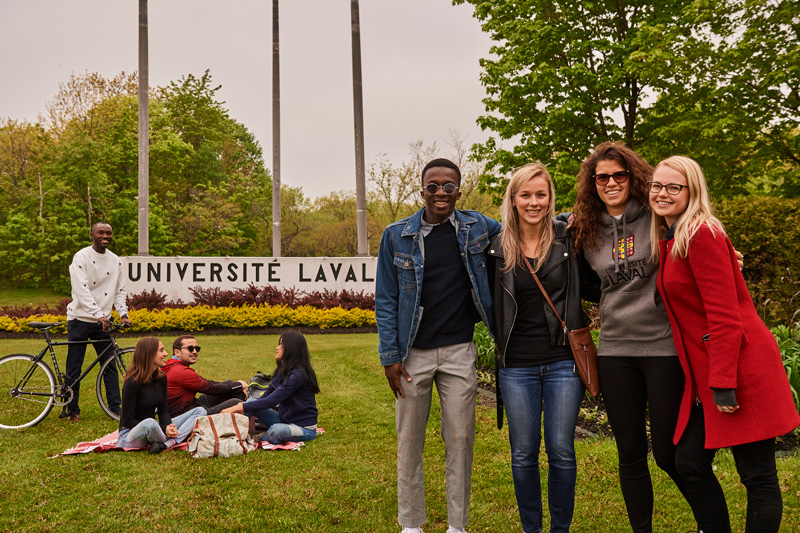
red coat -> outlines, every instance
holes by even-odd
[[[707,449],[726,447],[772,438],[790,432],[800,424],[800,416],[796,410],[776,340],[758,315],[737,263],[732,245],[725,235],[714,236],[705,224],[691,240],[687,258],[675,260],[667,254],[667,243],[671,249],[675,241],[659,241],[660,265],[657,284],[666,306],[676,347],[686,379],[674,440],[677,444],[686,428],[692,407],[698,398],[703,407]],[[740,408],[733,414],[720,413],[714,404],[712,388],[734,388]]]

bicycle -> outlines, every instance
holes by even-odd
[[[109,342],[109,344],[82,373],[76,382],[81,382],[98,363],[101,365],[97,376],[96,391],[99,404],[105,413],[114,420],[120,420],[119,411],[112,410],[107,401],[105,375],[111,383],[115,378],[121,392],[124,375],[131,362],[134,348],[119,348],[114,334],[125,326],[112,323],[109,333],[109,339],[78,341],[52,341],[49,329],[62,325],[57,322],[29,322],[29,326],[44,333],[47,345],[35,356],[24,354],[13,354],[0,358],[0,429],[14,429],[34,426],[46,418],[55,405],[66,406],[72,399],[74,394],[72,388],[66,382],[66,375],[60,371],[53,347],[75,344],[97,344]],[[55,373],[44,360],[49,351]]]

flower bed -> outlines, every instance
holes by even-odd
[[[204,305],[158,310],[136,309],[129,311],[129,317],[133,323],[130,332],[144,332],[168,330],[180,330],[190,332],[202,331],[211,328],[235,328],[240,329],[261,328],[308,327],[324,329],[335,328],[359,328],[376,326],[374,311],[355,308],[347,310],[339,307],[321,309],[309,306],[300,306],[294,309],[284,305],[259,304],[234,307],[219,307]],[[35,331],[27,325],[32,321],[59,322],[66,328],[66,316],[62,315],[43,314],[17,318],[5,316],[0,318],[0,331],[23,333]],[[120,319],[114,312],[115,320]]]

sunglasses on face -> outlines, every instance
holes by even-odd
[[[450,195],[454,193],[458,190],[458,186],[452,183],[447,183],[444,185],[438,185],[433,183],[429,183],[425,188],[428,193],[432,195],[436,194],[440,190],[438,189],[443,189],[446,194]]]
[[[593,177],[596,183],[600,185],[606,185],[609,181],[609,179],[613,179],[615,183],[620,184],[625,182],[628,178],[628,170],[621,171],[617,171],[612,174],[595,174]]]
[[[199,346],[184,346],[183,349],[185,349],[191,352],[195,352],[199,353],[201,349],[201,347]]]

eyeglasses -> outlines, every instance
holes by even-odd
[[[671,183],[665,185],[659,182],[649,181],[647,183],[649,191],[652,193],[659,193],[664,187],[669,195],[677,195],[681,192],[683,188],[688,188],[688,185],[684,185]]]
[[[450,195],[456,192],[459,187],[452,183],[447,183],[444,185],[438,185],[434,183],[430,183],[424,188],[428,193],[432,195],[436,194],[440,190],[438,189],[443,189],[446,194]]]
[[[595,174],[593,177],[596,183],[600,185],[606,185],[609,181],[612,177],[615,183],[620,184],[626,182],[628,178],[629,170],[625,170],[621,171],[617,171],[612,174]]]
[[[199,346],[185,346],[181,348],[184,349],[185,349],[191,352],[195,352],[199,353],[201,349],[201,347]]]

